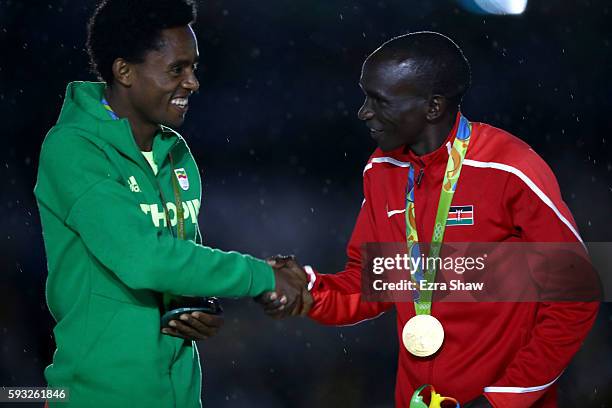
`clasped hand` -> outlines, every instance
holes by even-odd
[[[278,255],[268,259],[267,261],[273,269],[275,274],[276,286],[274,292],[265,292],[254,299],[260,303],[267,315],[274,318],[282,318],[290,316],[303,316],[307,315],[311,308],[313,303],[313,299],[307,288],[308,280],[307,274],[304,270],[297,262],[294,256],[284,256]]]

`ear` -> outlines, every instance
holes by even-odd
[[[442,95],[435,94],[429,98],[426,116],[427,120],[433,122],[443,117],[447,110],[448,106],[448,101],[446,97]]]
[[[134,79],[135,73],[133,64],[128,63],[127,61],[121,58],[117,58],[113,63],[112,68],[113,74],[115,81],[119,83],[124,86],[129,87],[132,85]]]

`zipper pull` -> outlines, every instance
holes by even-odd
[[[417,176],[416,184],[419,185],[420,185],[421,180],[424,174],[424,168],[421,168]]]

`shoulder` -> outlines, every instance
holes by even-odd
[[[481,160],[506,162],[510,164],[510,162],[518,162],[526,154],[535,153],[527,143],[514,135],[504,130],[484,123],[476,122],[472,122],[473,145],[471,142],[466,158]]]
[[[41,149],[38,173],[39,182],[49,181],[55,183],[76,183],[75,180],[84,183],[100,178],[118,178],[104,150],[105,142],[86,130],[73,127],[55,126],[49,131],[44,140]]]
[[[111,164],[103,149],[103,145],[96,144],[97,140],[88,138],[83,135],[84,130],[60,126],[56,126],[50,130],[46,136],[41,149],[37,180],[34,192],[38,200],[64,217],[68,214],[74,203],[94,186],[105,180],[120,180],[120,176]]]
[[[484,123],[472,122],[474,141],[470,146],[464,164],[475,167],[495,169],[511,173],[523,179],[546,181],[550,179],[554,180],[554,176],[549,166],[526,142],[506,131]]]
[[[104,143],[94,133],[87,130],[76,127],[62,126],[55,126],[49,130],[45,137],[41,147],[41,153],[40,157],[41,163],[50,160],[62,160],[72,162],[76,161],[93,160],[97,158],[104,159],[103,147]]]
[[[383,152],[380,148],[376,148],[369,158],[363,170],[364,177],[368,171],[376,165],[381,164],[386,164],[392,167],[396,167],[405,168],[409,167],[410,163],[406,160],[404,152],[403,154],[404,147],[403,146],[399,148],[392,151],[387,152]]]

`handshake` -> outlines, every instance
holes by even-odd
[[[313,299],[307,287],[308,283],[308,275],[292,256],[282,256],[278,255],[266,260],[273,269],[276,285],[274,291],[262,293],[254,299],[261,305],[267,315],[277,319],[292,316],[306,316],[313,305]],[[189,340],[203,340],[216,335],[224,324],[224,318],[222,314],[211,314],[197,311],[192,313],[186,312],[168,321],[167,326],[163,325],[161,332],[166,335]]]
[[[284,256],[278,255],[267,259],[268,264],[273,268],[275,277],[276,286],[274,291],[270,292],[265,292],[255,298],[255,301],[261,305],[265,313],[269,316],[277,319],[292,316],[303,316],[307,315],[313,304],[313,299],[307,287],[308,283],[308,275],[304,270],[297,262],[294,256]]]

